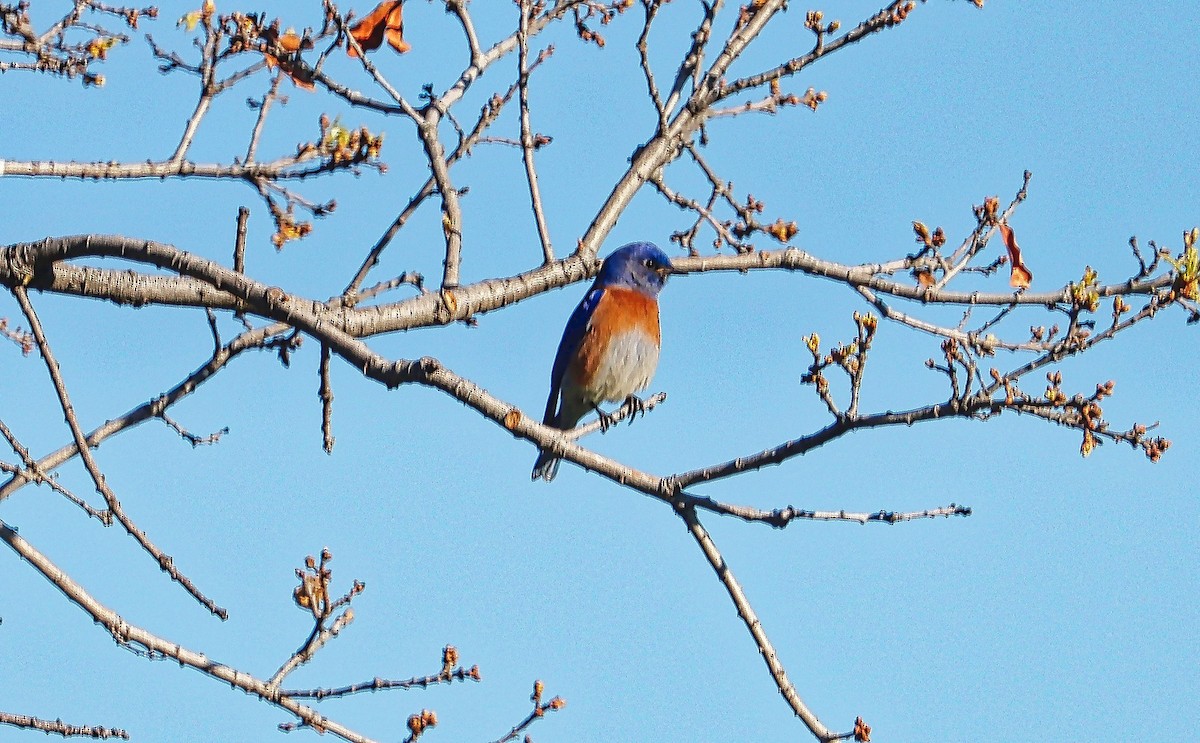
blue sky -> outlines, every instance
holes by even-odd
[[[528,482],[534,450],[445,396],[423,388],[384,389],[335,364],[334,455],[321,453],[315,346],[305,345],[285,370],[270,353],[247,354],[171,414],[194,432],[231,428],[219,445],[194,450],[164,426],[147,424],[104,444],[95,454],[127,511],[232,618],[224,624],[204,615],[117,529],[104,530],[47,489],[27,488],[0,505],[0,516],[127,620],[264,677],[306,638],[310,620],[290,603],[294,566],[328,544],[338,585],[366,581],[353,626],[292,677],[292,686],[319,686],[436,673],[445,642],[483,670],[484,683],[324,702],[321,711],[378,740],[402,740],[406,715],[430,707],[442,721],[426,740],[494,740],[525,715],[534,678],[569,705],[532,729],[534,740],[785,741],[808,736],[777,694],[730,602],[677,518],[659,504],[565,465],[553,485]],[[1149,730],[1194,730],[1197,718],[1194,471],[1198,445],[1196,344],[1182,312],[1173,311],[1062,367],[1070,392],[1117,380],[1104,414],[1117,428],[1155,420],[1174,445],[1160,464],[1110,444],[1081,460],[1078,434],[1008,414],[984,424],[953,421],[853,434],[789,463],[698,491],[763,508],[917,510],[957,502],[974,507],[972,517],[888,526],[796,522],[783,532],[709,517],[705,522],[744,586],[800,693],[826,724],[843,731],[861,714],[884,741],[1128,740]],[[890,259],[912,251],[911,220],[944,226],[953,245],[974,225],[970,206],[995,193],[1006,203],[1031,169],[1030,197],[1012,220],[1040,291],[1078,279],[1089,264],[1108,282],[1131,276],[1130,235],[1179,250],[1182,231],[1200,223],[1194,110],[1197,20],[1191,3],[1160,3],[1146,16],[1080,3],[934,2],[897,27],[826,59],[784,86],[829,91],[822,109],[712,122],[709,156],[722,175],[767,204],[764,216],[797,221],[796,247],[844,263]],[[801,275],[759,273],[674,278],[662,296],[663,356],[652,389],[670,393],[662,408],[587,445],[662,475],[744,455],[825,426],[829,414],[798,378],[808,364],[803,335],[848,340],[861,299],[843,287]],[[304,194],[340,203],[309,238],[275,253],[267,213],[251,189],[232,183],[86,183],[0,178],[0,244],[90,231],[145,237],[228,262],[238,205],[252,208],[247,270],[259,280],[319,299],[339,293],[367,250],[426,176],[411,125],[293,90],[269,121],[259,157],[286,153],[315,136],[320,112],[386,132],[387,172],[306,181]],[[0,558],[0,710],[126,728],[140,741],[268,739],[286,715],[189,671],[126,653],[12,554]],[[558,50],[533,81],[534,129],[555,137],[537,156],[553,239],[561,253],[573,245],[654,121],[635,62],[636,17],[605,27],[606,49],[579,44],[567,24],[544,37]],[[0,158],[140,161],[168,158],[195,100],[194,80],[158,74],[141,38],[113,52],[103,90],[15,72],[0,77]],[[201,363],[212,348],[203,312],[143,309],[33,294],[86,429],[162,392]],[[576,284],[461,326],[378,337],[371,346],[393,357],[435,356],[498,396],[537,414],[562,324],[584,289]],[[464,281],[517,272],[541,260],[515,149],[482,145],[454,173],[466,196]],[[884,323],[870,360],[863,407],[894,410],[946,398],[945,381],[923,367],[939,341]],[[451,84],[464,57],[453,22],[436,4],[406,4],[408,55],[374,58],[407,95]],[[69,439],[40,360],[0,346],[0,417],[37,454]],[[219,101],[197,139],[192,159],[225,162],[243,153],[254,114],[242,102],[269,85],[262,73]],[[439,213],[427,206],[390,248],[375,278],[411,270],[440,275]],[[647,189],[621,219],[605,250],[634,239],[666,240],[691,220]],[[810,44],[796,4],[734,73],[773,65]],[[699,15],[696,5],[678,0],[665,8],[651,47],[665,77]],[[484,43],[504,34],[516,15],[510,3],[472,3]],[[508,63],[486,73],[460,108],[465,121],[510,80]],[[319,7],[264,1],[253,6],[300,28],[317,23]],[[168,9],[144,30],[184,53],[189,42]],[[850,1],[825,11],[848,27],[878,8]],[[58,476],[78,493],[92,493],[84,469],[73,461]],[[669,182],[696,195],[697,177],[681,163],[668,170]],[[1034,311],[1009,324],[1011,334],[1054,319]],[[363,87],[363,74],[339,58],[332,71]],[[5,293],[0,316],[19,320],[17,304]],[[1002,290],[1004,277],[963,286]],[[515,136],[511,112],[494,134]],[[927,309],[929,317],[953,323],[956,313]]]

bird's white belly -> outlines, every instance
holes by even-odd
[[[659,357],[659,348],[652,338],[640,330],[631,330],[613,338],[600,360],[588,389],[593,398],[593,402],[621,402],[636,391],[646,388],[652,379]]]

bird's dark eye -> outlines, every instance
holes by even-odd
[[[643,261],[643,264],[647,267],[652,269],[656,266],[654,259],[648,258]]]

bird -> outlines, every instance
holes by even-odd
[[[569,318],[558,347],[552,370],[543,424],[565,430],[573,429],[580,419],[592,409],[599,413],[602,430],[612,424],[612,416],[599,408],[600,403],[625,401],[636,411],[643,406],[634,393],[648,386],[658,365],[661,337],[657,299],[668,277],[676,271],[667,255],[651,242],[633,242],[617,249],[604,260],[593,284]],[[532,479],[553,480],[561,459],[542,448],[532,471]]]

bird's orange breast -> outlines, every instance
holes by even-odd
[[[597,371],[610,368],[615,345],[636,344],[653,348],[653,354],[634,353],[625,363],[645,363],[649,369],[625,369],[640,384],[636,384],[635,390],[647,384],[656,366],[661,337],[657,300],[636,291],[618,287],[610,287],[605,290],[590,319],[577,355],[568,372],[581,387],[589,388],[597,381]],[[630,389],[619,396],[631,394],[634,389]],[[618,383],[617,387],[628,386]]]

